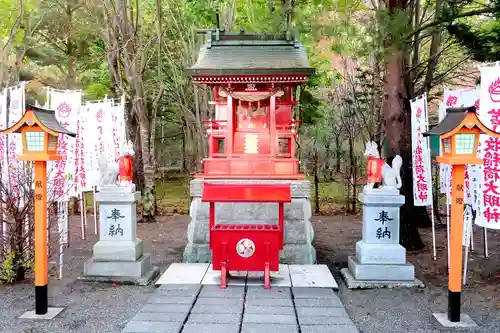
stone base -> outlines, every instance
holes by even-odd
[[[341,269],[341,274],[346,284],[347,288],[352,289],[370,289],[389,288],[387,289],[396,288],[425,288],[424,284],[420,280],[416,279],[412,281],[380,281],[372,280],[374,281],[360,280],[356,280],[351,273],[348,268]]]
[[[283,249],[280,253],[280,262],[285,264],[298,263],[302,264],[307,263],[316,264],[316,250],[311,244],[285,244]],[[211,251],[208,244],[192,244],[188,243],[184,251],[184,255],[183,262],[188,263],[212,263],[212,258]]]
[[[356,257],[348,256],[348,269],[356,280],[373,281],[414,281],[415,279],[414,266],[410,263],[394,265],[388,264],[361,264]]]
[[[460,317],[460,321],[458,322],[452,322],[448,320],[448,317],[446,313],[433,313],[433,315],[443,327],[461,327],[466,328],[475,327],[479,326],[466,314],[461,314]]]
[[[392,265],[405,264],[406,262],[406,249],[399,244],[381,244],[367,243],[364,241],[358,241],[356,244],[356,257],[360,263],[365,264],[388,264]]]
[[[84,276],[77,278],[80,280],[106,282],[113,282],[126,284],[147,285],[159,274],[159,267],[151,267],[150,260],[150,254],[144,255],[136,261],[127,262],[123,261],[97,261],[92,258],[88,260],[84,264]]]
[[[54,318],[65,309],[62,307],[49,307],[47,313],[43,315],[37,315],[34,310],[23,313],[19,318],[22,319],[26,319],[45,320],[50,320]]]
[[[312,244],[314,237],[314,233],[311,222],[311,208],[309,200],[310,192],[310,182],[303,180],[261,180],[239,179],[195,179],[190,182],[190,195],[192,199],[190,207],[190,213],[191,221],[188,226],[187,235],[188,242],[184,252],[184,263],[211,263],[211,252],[209,246],[209,204],[201,201],[204,182],[223,184],[290,184],[292,201],[284,207],[285,228],[284,233],[284,248],[280,255],[280,263],[287,264],[316,264],[316,252]],[[278,204],[260,203],[216,203],[216,223],[252,224],[271,223],[278,223]]]
[[[143,253],[143,241],[137,238],[136,241],[114,241],[101,240],[96,243],[93,248],[94,257],[93,258],[94,261],[135,261],[141,257]]]

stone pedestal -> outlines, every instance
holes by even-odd
[[[396,190],[373,189],[367,190],[360,194],[359,199],[363,206],[363,239],[356,244],[356,257],[348,256],[348,268],[341,271],[345,278],[349,288],[364,287],[388,286],[392,285],[411,286],[415,284],[420,285],[420,281],[416,282],[414,266],[406,261],[406,249],[399,244],[400,216],[400,207],[404,204],[405,198]]]
[[[94,256],[84,263],[84,276],[80,279],[98,281],[108,281],[146,285],[159,273],[158,267],[151,267],[150,254],[143,254],[143,242],[136,237],[136,204],[140,197],[140,193],[135,191],[135,185],[129,186],[103,186],[96,195],[96,200],[99,204],[99,234],[100,238],[93,248]]]
[[[303,180],[260,180],[212,179],[208,180],[202,179],[195,179],[190,182],[190,195],[192,199],[190,207],[190,214],[191,220],[189,224],[187,233],[188,243],[184,251],[184,262],[191,263],[211,263],[211,252],[209,246],[209,204],[201,202],[204,182],[231,184],[290,184],[292,200],[291,204],[285,204],[284,213],[285,232],[284,237],[284,248],[281,252],[280,262],[284,264],[314,264],[316,260],[316,252],[312,244],[314,233],[311,223],[311,208],[309,200],[310,192],[310,182]],[[216,203],[216,223],[239,223],[243,224],[278,223],[278,205],[270,203]]]

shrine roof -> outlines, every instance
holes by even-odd
[[[208,42],[201,47],[196,64],[186,69],[188,76],[216,76],[237,75],[244,76],[265,75],[269,76],[278,75],[312,75],[314,71],[309,62],[305,48],[296,40],[292,40],[277,36],[261,34],[241,33],[231,33],[220,31],[209,31],[208,36]]]
[[[441,122],[422,135],[426,136],[439,136],[450,132],[460,125],[465,118],[469,112],[476,113],[476,109],[474,105],[469,107],[465,107],[451,108],[446,109],[447,113],[445,117]]]
[[[41,108],[27,104],[25,110],[32,110],[35,115],[40,122],[50,130],[60,133],[68,135],[74,137],[77,135],[76,134],[67,130],[61,126],[55,115],[55,111]]]

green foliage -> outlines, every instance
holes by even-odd
[[[473,59],[481,62],[498,61],[500,50],[500,1],[496,0],[484,3],[467,0],[449,0],[443,10],[441,20],[449,33],[456,38],[459,43],[466,48]],[[474,14],[475,11],[481,11],[482,9],[491,13],[486,12],[481,15]],[[465,14],[471,13],[470,16]]]
[[[27,270],[33,269],[34,265],[33,260],[25,260],[23,259],[19,260],[16,252],[12,251],[8,251],[6,256],[0,268],[0,281],[10,284],[16,282],[16,274],[18,266],[20,266]],[[16,260],[17,259],[20,261],[16,262]]]

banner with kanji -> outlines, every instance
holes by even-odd
[[[67,201],[71,196],[75,196],[74,185],[75,163],[75,138],[63,134],[59,134],[57,152],[62,158],[62,160],[55,162],[53,173],[53,196],[55,200]],[[78,114],[82,101],[82,91],[61,91],[49,89],[50,100],[50,109],[55,111],[56,118],[64,128],[74,133],[77,131],[77,125]]]
[[[4,184],[7,178],[8,163],[7,162],[7,136],[3,134],[0,134],[0,166],[1,172],[0,176],[2,181]],[[7,89],[3,89],[5,90],[0,91],[0,130],[3,130],[7,128]]]
[[[465,107],[474,105],[478,105],[479,92],[477,88],[461,88],[463,89],[449,90],[445,89],[442,103],[441,103],[439,110],[439,123],[443,120],[446,115],[446,108]],[[451,165],[440,164],[440,193],[448,195],[446,196],[451,197]],[[464,203],[468,204],[472,204],[472,197],[471,182],[476,180],[471,180],[470,175],[471,170],[480,168],[480,166],[471,165],[466,166],[465,175],[465,194]],[[474,186],[478,186],[476,183]]]
[[[500,139],[495,138],[485,135],[481,135],[480,144],[480,153],[479,157],[484,161],[483,167],[482,202],[480,202],[479,216],[474,223],[487,228],[500,229]],[[476,106],[479,109],[478,116],[485,126],[496,132],[500,132],[500,67],[481,67],[480,99]]]
[[[24,176],[23,167],[23,162],[19,161],[18,157],[22,152],[23,148],[22,143],[22,138],[20,133],[12,133],[7,136],[7,144],[8,176],[8,183],[10,186],[12,196],[20,199],[22,205],[23,194],[19,191],[23,181],[22,177]],[[10,92],[10,101],[8,109],[7,120],[8,127],[10,127],[17,123],[22,117],[25,110],[25,87],[24,82],[14,87],[9,88]]]
[[[427,100],[426,93],[423,96],[411,101],[411,115],[412,137],[412,160],[413,182],[414,206],[432,206],[432,187],[431,164],[429,145],[428,138],[424,138],[423,133],[427,131],[428,125]]]

